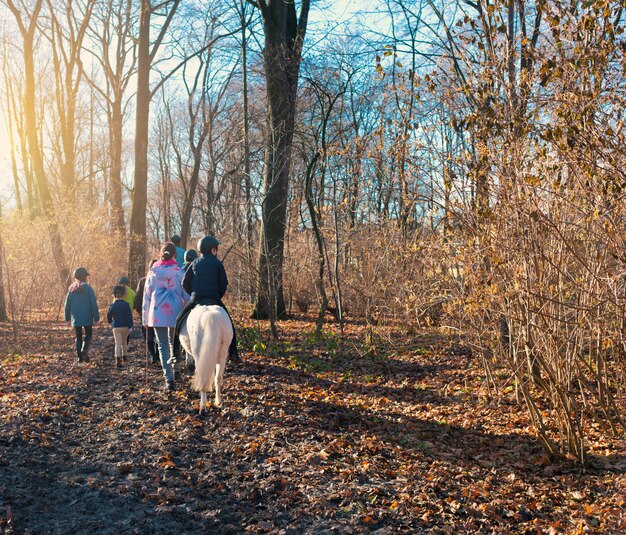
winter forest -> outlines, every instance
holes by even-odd
[[[9,533],[522,533],[617,533],[626,531],[626,441],[626,125],[626,2],[614,0],[380,0],[0,0],[0,528]],[[95,327],[91,363],[78,365],[72,354],[73,332],[63,321],[63,306],[76,267],[85,266],[103,317],[112,300],[112,287],[124,276],[134,289],[175,234],[184,250],[195,249],[202,236],[216,235],[229,284],[225,299],[236,327],[243,364],[225,368],[223,405],[201,418],[185,365],[175,394],[159,392],[161,368],[149,366],[140,308],[129,337],[129,363],[120,371],[113,366],[113,337],[105,316]],[[96,513],[64,511],[63,500],[103,507]],[[85,441],[93,451],[90,472],[79,466]],[[59,471],[34,480],[30,470],[39,463]],[[47,486],[58,491],[55,498],[37,490]],[[68,441],[69,451],[60,452],[55,441]]]

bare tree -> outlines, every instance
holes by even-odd
[[[316,322],[316,333],[321,334],[325,314],[328,307],[328,299],[325,284],[326,256],[324,240],[322,230],[321,205],[324,192],[324,187],[329,146],[328,137],[329,123],[335,107],[346,91],[350,76],[350,74],[346,82],[340,80],[338,88],[333,88],[332,84],[321,82],[311,77],[306,79],[315,100],[314,107],[319,108],[316,119],[311,137],[312,150],[309,157],[305,154],[306,166],[304,177],[304,195],[317,247],[318,259],[318,277],[316,283],[319,300],[318,316]],[[341,69],[337,69],[341,78]]]
[[[215,75],[212,63],[213,55],[213,48],[205,45],[201,54],[197,54],[197,64],[191,82],[183,74],[183,81],[188,95],[187,108],[189,119],[188,141],[191,154],[191,167],[181,219],[181,243],[185,246],[190,234],[192,212],[199,181],[205,142],[214,125],[213,124],[234,72],[234,66],[222,81]],[[202,43],[215,43],[216,17],[211,17],[206,23]],[[211,87],[217,88],[215,97],[211,98],[209,91]],[[208,205],[207,210],[212,211],[212,206]]]
[[[83,74],[83,65],[81,57],[84,38],[96,0],[84,0],[83,4],[70,1],[61,7],[56,1],[46,0],[50,19],[50,27],[41,32],[50,40],[51,45],[55,84],[55,98],[61,142],[61,179],[66,195],[73,199],[76,186],[75,166],[76,154],[76,140],[77,124],[76,119],[78,100],[78,94]],[[56,14],[62,12],[65,16],[62,22]]]
[[[2,57],[2,68],[4,75],[4,87],[5,91],[2,109],[9,139],[11,164],[16,203],[17,213],[22,213],[23,207],[22,203],[15,143],[15,129],[13,123],[13,110],[12,105],[14,104],[13,93],[13,89],[9,70],[10,68],[7,55],[8,49],[8,43],[4,43]]]
[[[243,154],[243,190],[245,198],[245,226],[246,232],[248,261],[252,266],[253,260],[253,244],[254,222],[252,191],[251,162],[250,133],[250,115],[248,69],[248,35],[251,18],[251,14],[248,9],[250,4],[243,0],[237,0],[235,4],[239,17],[241,28],[240,46],[241,50],[242,96],[242,132]],[[254,291],[252,288],[251,295]]]
[[[64,254],[54,205],[50,192],[44,168],[43,154],[38,135],[38,126],[36,114],[36,96],[34,58],[34,41],[38,18],[41,12],[43,0],[36,0],[34,7],[30,13],[23,13],[12,0],[5,0],[9,9],[14,16],[23,40],[24,73],[25,79],[24,110],[25,127],[27,135],[30,156],[41,202],[48,225],[47,224],[53,256],[61,282],[65,286],[69,278],[69,271]]]
[[[24,103],[23,92],[23,81],[20,73],[23,67],[13,61],[10,53],[11,47],[16,45],[10,43],[7,37],[2,56],[2,71],[4,79],[4,108],[5,122],[10,143],[12,172],[18,213],[25,207],[21,197],[20,172],[20,167],[23,175],[24,185],[26,196],[26,203],[30,217],[34,218],[38,211],[31,160],[28,151],[28,143],[24,121],[23,107]]]
[[[262,205],[262,230],[259,250],[257,295],[253,316],[260,318],[273,318],[285,316],[286,311],[283,287],[283,275],[284,245],[291,156],[298,88],[298,81],[302,51],[308,19],[310,0],[302,0],[298,17],[295,2],[287,0],[249,0],[260,10],[263,22],[265,39],[264,58],[267,99],[267,125],[264,176],[264,195]]]
[[[8,318],[6,305],[5,292],[3,270],[5,261],[4,254],[4,247],[3,240],[0,234],[0,322],[7,322]]]
[[[102,98],[106,104],[108,127],[109,151],[108,174],[110,189],[109,200],[114,221],[114,227],[122,237],[126,233],[122,192],[123,130],[126,105],[125,101],[129,83],[135,73],[136,57],[136,41],[133,34],[135,19],[132,0],[113,0],[109,2],[99,5],[92,17],[93,24],[90,30],[91,38],[97,48],[92,55],[100,65],[104,80],[104,87],[95,80],[90,79],[91,86]]]
[[[150,0],[141,0],[140,7],[137,67],[136,119],[135,132],[135,156],[134,185],[130,221],[129,275],[134,284],[144,275],[146,260],[146,218],[148,174],[148,149],[149,115],[150,103],[153,93],[150,88],[150,72],[157,53],[180,3],[180,0],[166,0],[153,6]],[[151,44],[150,35],[152,14],[164,10],[165,20],[155,41]]]

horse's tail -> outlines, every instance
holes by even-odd
[[[220,307],[210,307],[203,311],[200,319],[201,327],[196,334],[201,337],[196,346],[199,350],[196,360],[196,368],[192,384],[192,388],[197,391],[206,391],[209,385],[213,385],[215,377],[216,367],[220,357],[220,353],[226,334],[231,330],[230,321],[224,310]]]

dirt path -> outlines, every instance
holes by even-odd
[[[23,327],[20,341],[12,341],[8,329],[0,330],[0,529],[14,534],[225,533],[325,534],[340,533],[616,533],[626,529],[623,506],[626,495],[626,450],[598,441],[591,469],[552,464],[529,433],[524,410],[506,399],[497,404],[480,389],[480,368],[471,359],[436,339],[404,340],[393,353],[358,355],[356,339],[339,349],[335,338],[312,342],[303,334],[313,329],[307,322],[291,322],[282,342],[262,357],[245,353],[246,363],[225,377],[225,405],[202,419],[197,417],[197,394],[190,392],[187,377],[174,394],[163,393],[160,369],[151,365],[147,375],[139,341],[134,341],[131,363],[121,371],[112,368],[112,342],[106,329],[97,329],[92,363],[85,365],[74,364],[68,330],[55,323]],[[244,345],[255,343],[243,330]]]

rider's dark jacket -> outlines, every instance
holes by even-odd
[[[185,273],[183,281],[183,287],[191,297],[193,301],[199,302],[207,299],[219,302],[226,292],[228,285],[228,281],[225,269],[221,261],[211,254],[205,254],[194,260]]]

